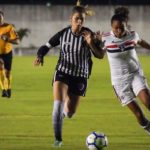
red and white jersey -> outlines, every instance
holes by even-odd
[[[137,54],[135,50],[135,47],[138,41],[140,40],[138,34],[134,31],[127,32],[126,35],[121,38],[117,38],[112,31],[102,35],[102,40],[104,43],[104,48],[106,49],[108,57],[110,67],[112,84],[114,85],[120,83],[120,81],[127,81],[130,76],[130,74],[140,69],[140,66]]]

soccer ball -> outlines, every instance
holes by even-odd
[[[89,150],[101,150],[108,145],[108,141],[107,137],[104,133],[96,132],[92,132],[86,139],[86,146],[87,146]]]

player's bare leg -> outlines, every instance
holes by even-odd
[[[133,101],[127,105],[128,107],[133,113],[136,117],[139,124],[145,129],[146,129],[146,128],[149,124],[149,122],[144,115],[141,109],[136,101]]]
[[[10,98],[11,96],[11,71],[7,70],[5,70],[5,89],[7,93],[7,97]]]
[[[150,91],[148,89],[144,89],[140,91],[138,95],[138,96],[143,103],[150,112]]]
[[[69,118],[71,118],[76,111],[78,105],[80,100],[80,96],[75,95],[73,94],[69,94],[67,98],[67,100],[65,100],[64,107],[64,115]]]
[[[4,69],[4,63],[2,59],[0,59],[0,86],[2,90],[2,97],[6,97],[7,96],[6,93],[4,81],[5,77],[4,72],[5,74]]]
[[[140,91],[138,95],[138,96],[143,103],[150,112],[150,91],[148,89],[144,89]],[[150,133],[150,121],[147,123],[148,124],[142,127],[148,132],[149,135]]]

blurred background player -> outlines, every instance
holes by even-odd
[[[10,98],[11,96],[11,74],[12,56],[12,44],[18,44],[19,42],[19,38],[12,24],[4,23],[4,14],[1,10],[0,12],[0,84],[2,91],[2,97],[6,97]]]
[[[38,55],[35,61],[35,65],[39,65],[43,63],[43,58],[50,49],[55,46],[60,45],[61,47],[59,59],[56,68],[56,70],[53,81],[53,94],[54,98],[53,117],[53,125],[55,137],[55,142],[53,146],[60,147],[62,143],[62,129],[63,117],[71,118],[75,112],[80,100],[81,96],[85,96],[86,89],[87,85],[87,79],[90,73],[91,63],[90,64],[91,56],[92,52],[97,58],[103,58],[104,52],[94,40],[93,33],[89,28],[83,27],[84,22],[87,14],[88,13],[84,7],[80,6],[80,2],[78,0],[78,5],[73,8],[70,20],[71,25],[67,27],[60,31],[51,38],[46,45],[41,46],[37,54]]]
[[[102,35],[102,41],[104,42],[104,46],[107,53],[110,67],[112,84],[114,88],[115,92],[117,96],[120,100],[123,106],[127,106],[133,113],[136,116],[137,120],[142,127],[150,134],[150,121],[146,118],[141,109],[135,98],[136,97],[137,97],[141,100],[148,110],[150,110],[150,91],[146,80],[144,76],[143,71],[139,62],[137,54],[135,50],[135,46],[138,44],[142,47],[150,50],[150,44],[143,40],[139,38],[138,34],[134,31],[127,30],[127,26],[126,28],[127,22],[126,17],[123,15],[119,13],[112,16],[111,21],[111,25],[112,31]]]

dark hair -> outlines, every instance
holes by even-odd
[[[114,14],[117,15],[123,15],[121,16],[125,18],[123,19],[127,22],[129,19],[129,11],[127,7],[121,6],[119,7],[114,10]]]
[[[86,15],[86,9],[82,6],[74,6],[72,10],[72,14],[77,13],[85,13]]]
[[[0,13],[0,15],[1,13],[3,17],[4,15],[4,14],[1,10]]]
[[[126,19],[120,14],[116,14],[112,16],[111,21],[111,25],[113,22],[114,21],[126,22]]]

